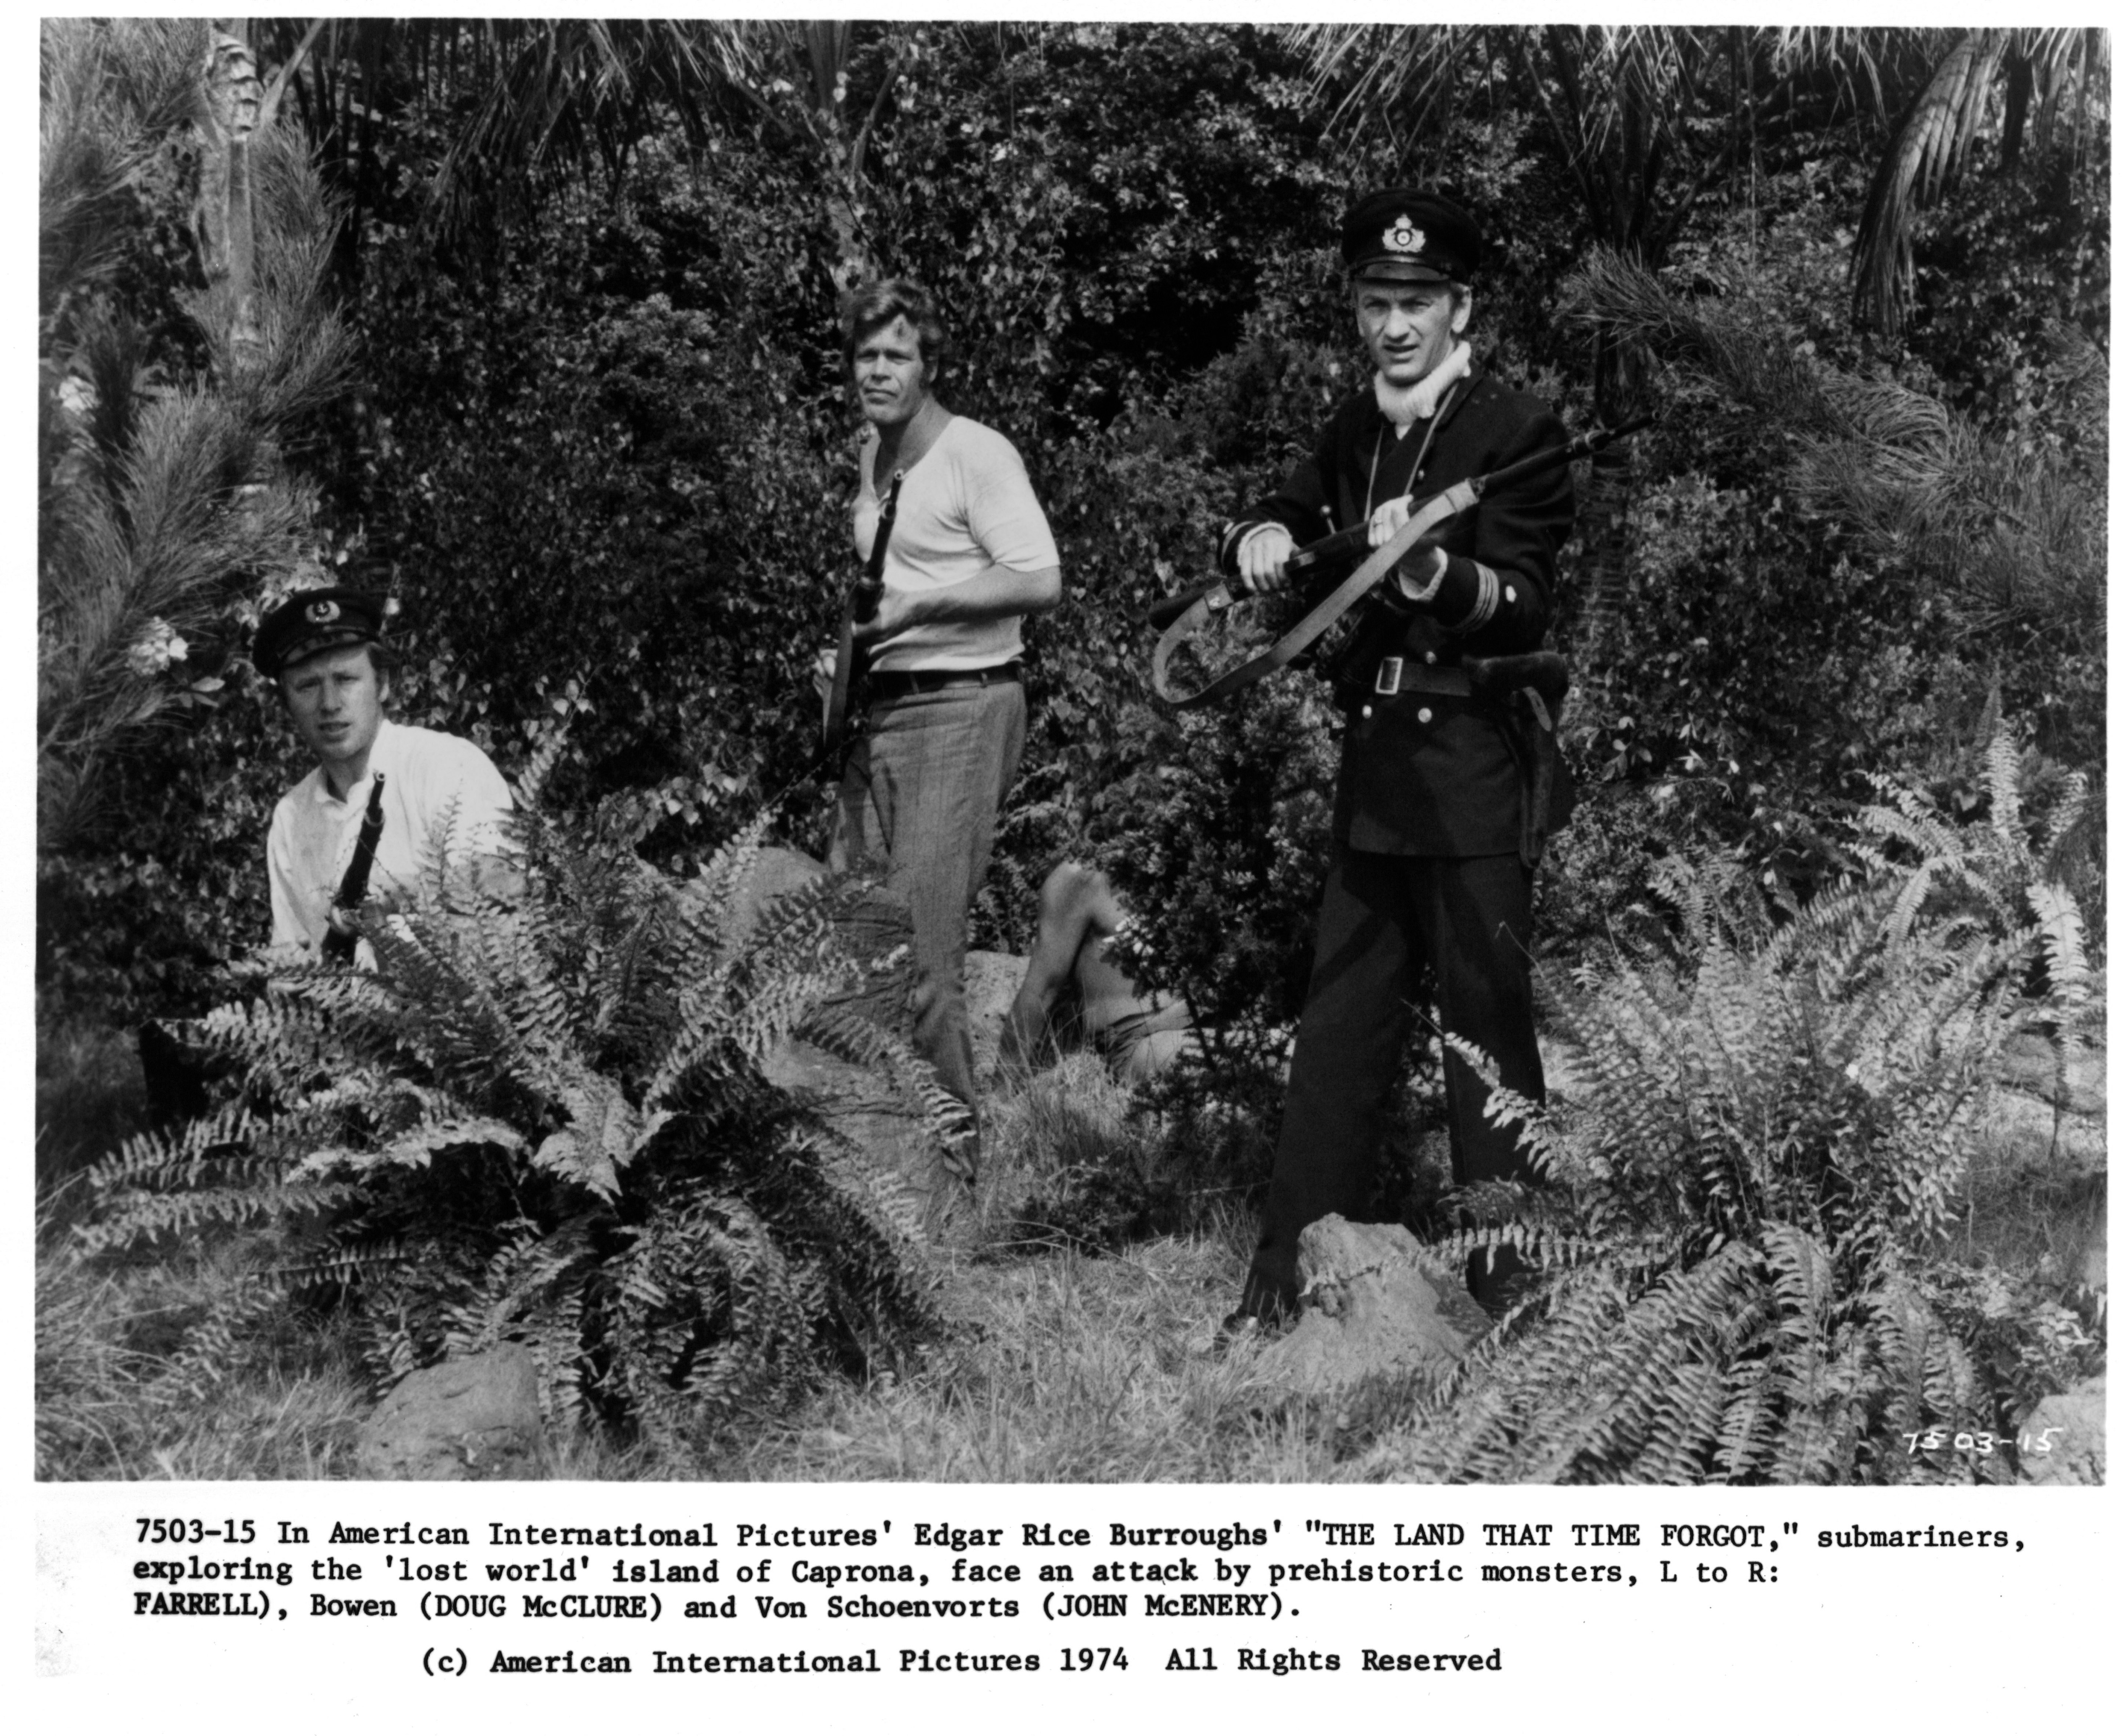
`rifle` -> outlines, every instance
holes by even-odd
[[[847,732],[848,699],[853,678],[862,671],[862,662],[854,641],[853,627],[874,620],[884,592],[883,568],[905,473],[898,468],[894,473],[879,518],[872,548],[861,576],[851,587],[838,640],[834,670],[824,706],[822,728],[822,759],[832,770]]]
[[[1432,530],[1475,507],[1485,494],[1539,472],[1570,464],[1651,424],[1652,416],[1639,416],[1613,427],[1599,427],[1494,472],[1460,481],[1416,506],[1406,523],[1384,545],[1366,554],[1367,527],[1354,526],[1296,550],[1282,568],[1281,579],[1289,583],[1323,568],[1342,565],[1365,554],[1360,566],[1271,647],[1190,692],[1173,691],[1166,668],[1176,649],[1204,623],[1242,599],[1223,578],[1161,600],[1144,616],[1147,624],[1166,628],[1155,649],[1152,683],[1159,698],[1185,710],[1237,692],[1293,660],[1365,598]]]
[[[383,822],[382,803],[384,773],[376,773],[354,853],[333,901],[333,909],[354,913],[364,902]],[[329,926],[321,947],[322,958],[332,962],[352,963],[355,955],[356,936]]]

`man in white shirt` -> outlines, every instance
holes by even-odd
[[[874,615],[853,627],[869,668],[866,730],[844,759],[831,864],[885,861],[891,887],[909,900],[913,925],[913,1043],[948,1091],[975,1111],[978,1093],[962,985],[968,911],[987,870],[999,811],[1017,773],[1027,722],[1021,678],[1021,618],[1055,607],[1062,593],[1058,549],[1019,454],[1004,435],[948,411],[933,394],[946,360],[946,335],[928,293],[904,278],[862,285],[843,308],[844,358],[868,427],[852,524],[858,558],[872,554],[888,500],[897,502],[879,568],[885,590]],[[963,1153],[972,1172],[975,1141]]]
[[[411,893],[430,863],[468,875],[482,892],[511,897],[522,887],[503,822],[512,805],[506,784],[487,756],[473,742],[385,718],[393,659],[382,636],[387,609],[382,597],[356,589],[336,587],[297,592],[265,617],[254,640],[254,665],[277,682],[297,733],[318,763],[279,801],[271,824],[267,849],[274,945],[298,944],[335,956],[350,956],[354,911],[366,899]]]

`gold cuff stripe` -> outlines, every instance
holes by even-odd
[[[1501,584],[1496,572],[1482,564],[1473,562],[1478,581],[1477,597],[1470,613],[1461,621],[1447,627],[1451,633],[1465,635],[1476,631],[1488,623],[1497,611],[1500,601]]]

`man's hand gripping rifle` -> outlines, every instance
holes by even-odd
[[[1147,624],[1164,629],[1153,656],[1152,683],[1158,697],[1182,709],[1201,706],[1239,691],[1293,660],[1358,606],[1440,526],[1474,507],[1484,495],[1532,474],[1571,463],[1647,426],[1653,418],[1642,416],[1612,428],[1599,428],[1489,473],[1465,479],[1415,505],[1405,523],[1370,554],[1366,526],[1345,530],[1298,549],[1283,564],[1282,584],[1290,587],[1359,561],[1359,565],[1272,645],[1193,691],[1178,691],[1168,676],[1168,663],[1176,650],[1209,621],[1252,592],[1223,578],[1161,600],[1145,616]],[[1422,606],[1430,599],[1431,591],[1409,600]]]

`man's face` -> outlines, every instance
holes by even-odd
[[[378,676],[366,646],[354,644],[321,652],[283,671],[280,678],[283,696],[298,735],[327,772],[358,770],[365,761],[378,733],[389,683]]]
[[[1406,387],[1418,383],[1446,359],[1468,319],[1470,302],[1447,283],[1362,279],[1355,289],[1358,330],[1380,373],[1392,386]]]
[[[875,425],[885,427],[905,424],[920,409],[928,394],[929,370],[922,356],[919,335],[905,316],[897,316],[892,321],[860,336],[853,357],[853,374],[865,416]]]

